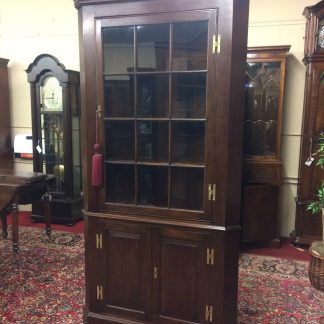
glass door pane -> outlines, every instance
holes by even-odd
[[[185,71],[200,70],[207,70],[207,63],[208,25],[208,21],[198,21],[194,22],[190,22],[183,22],[173,23],[173,27],[172,70],[176,70],[180,71],[187,70]]]
[[[116,164],[106,163],[106,196],[107,201],[112,202],[128,204],[135,204],[135,195],[134,191],[135,187],[135,170],[134,165],[122,164]]]
[[[246,108],[245,113],[245,151],[247,155],[275,156],[277,152],[276,142],[277,138],[278,115],[280,91],[281,69],[281,62],[248,62],[247,67]]]
[[[172,158],[172,162],[202,163],[204,163],[205,156],[204,158],[205,128],[205,122],[195,121],[174,121],[171,123],[172,135],[171,152]]]
[[[203,210],[203,198],[204,170],[201,168],[179,167],[171,167],[171,208],[185,209],[194,210]]]
[[[169,132],[169,125],[167,121],[138,121],[137,125],[138,127],[137,133],[138,137],[138,153],[137,157],[138,161],[146,161],[165,162],[169,161],[168,157],[169,139],[168,140]]]
[[[102,37],[103,43],[104,57],[104,72],[112,74],[127,74],[129,68],[134,68],[134,26],[125,26],[123,27],[119,27],[103,28]]]
[[[207,73],[205,72],[203,73],[177,73],[172,75],[172,116],[176,118],[205,118],[206,114],[206,79]]]
[[[146,118],[150,117],[154,118],[155,117],[168,117],[169,109],[169,80],[168,75],[162,74],[151,74],[147,75],[137,75],[137,116]]]
[[[132,85],[132,81],[129,75],[114,75],[112,76],[106,76],[104,83],[105,109],[105,117],[134,117],[134,89]]]
[[[110,120],[105,122],[106,146],[105,148],[106,156],[109,160],[134,160],[134,121],[114,120]]]
[[[169,69],[168,65],[169,63],[169,24],[156,24],[152,25],[141,25],[136,27],[137,35],[137,69],[150,69],[153,71],[164,71]]]
[[[139,195],[138,200],[138,204],[143,205],[162,207],[168,207],[168,167],[152,166],[144,166],[139,166],[138,172],[139,176],[138,183],[139,188],[138,189]]]
[[[48,113],[41,113],[41,125],[42,143],[38,143],[42,148],[43,170],[44,173],[55,174],[55,183],[51,186],[51,191],[56,192],[63,192],[65,180],[64,179],[64,150],[63,141],[64,137],[63,120],[63,113],[46,112]]]

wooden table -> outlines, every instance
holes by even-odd
[[[49,202],[51,198],[47,190],[50,182],[54,181],[55,176],[41,173],[20,171],[5,169],[0,169],[0,214],[2,222],[2,235],[5,239],[8,235],[7,226],[7,214],[12,213],[12,233],[13,251],[17,253],[19,251],[18,240],[18,205],[29,204],[40,199],[44,199],[45,217],[45,230],[47,235],[49,236],[51,232],[50,222],[51,224],[51,213],[49,205]]]

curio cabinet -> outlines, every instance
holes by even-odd
[[[248,10],[248,1],[184,0],[100,1],[74,0],[79,13],[81,78],[81,118],[82,158],[85,200],[86,293],[85,320],[90,323],[235,323],[237,314],[237,279],[240,230],[240,212],[244,87]]]
[[[246,84],[244,126],[244,156],[242,224],[242,242],[263,242],[275,246],[279,246],[278,209],[279,190],[282,176],[281,145],[282,122],[286,60],[290,46],[269,46],[265,47],[248,47],[246,66]]]
[[[82,194],[80,143],[80,123],[79,72],[68,70],[53,55],[41,54],[31,63],[26,71],[28,80],[30,84],[32,121],[33,157],[33,171],[54,174],[56,177],[50,188],[51,199],[50,203],[53,222],[71,224],[82,218],[81,210],[83,201]],[[35,222],[44,220],[44,208],[42,200],[32,204],[32,218]]]

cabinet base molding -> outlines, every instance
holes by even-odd
[[[312,198],[306,199],[300,199],[298,196],[296,199],[296,213],[295,228],[290,235],[293,244],[300,245],[310,245],[314,241],[321,240],[321,217],[320,213],[316,214],[311,214],[307,209],[308,205]]]
[[[121,318],[109,315],[104,315],[96,313],[90,312],[86,312],[84,315],[84,319],[86,324],[105,324],[109,323],[114,324],[112,323],[129,324],[140,324],[151,323],[153,322],[148,322],[129,320],[130,319]]]
[[[303,235],[297,235],[296,229],[290,233],[290,238],[293,244],[296,245],[307,245],[307,246],[311,245],[312,242],[321,240],[321,238],[320,236],[310,235],[301,234]]]
[[[269,239],[254,241],[249,241],[241,242],[241,246],[243,249],[250,248],[280,248],[281,246],[281,238],[280,237],[273,239],[269,240]]]

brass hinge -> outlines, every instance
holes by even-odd
[[[221,35],[217,34],[219,35],[213,35],[212,54],[216,53],[220,53],[221,47]]]
[[[96,248],[98,249],[102,249],[102,234],[96,234]]]
[[[206,305],[205,312],[205,321],[210,322],[214,321],[213,320],[213,306],[210,306]]]
[[[214,249],[207,248],[206,261],[207,265],[214,265]]]
[[[101,286],[97,285],[97,300],[103,300],[103,286]]]
[[[153,269],[153,273],[154,279],[157,279],[158,275],[158,271],[157,267],[154,267]]]
[[[216,184],[209,184],[208,187],[208,200],[211,201],[211,200],[214,201],[216,200]]]

